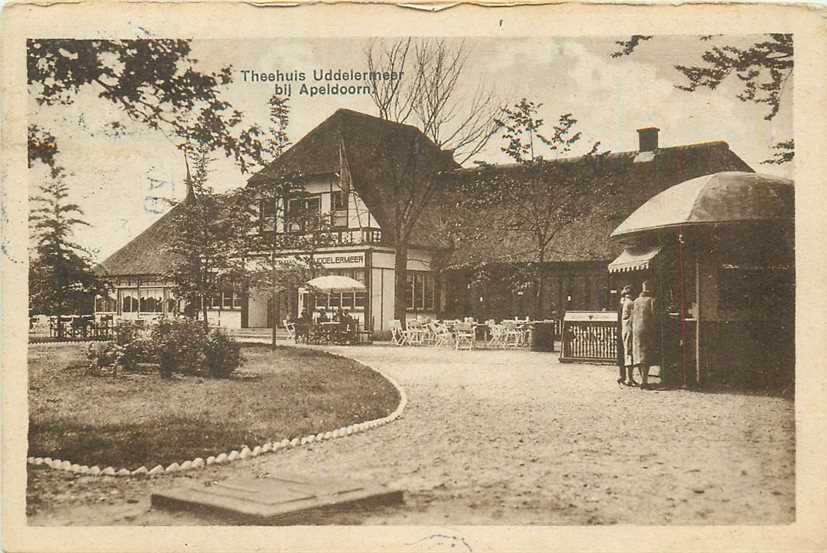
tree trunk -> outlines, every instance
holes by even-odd
[[[206,332],[209,332],[208,318],[207,313],[208,309],[207,308],[207,302],[204,296],[202,294],[201,299],[202,311],[203,321],[203,325]]]
[[[276,317],[278,296],[276,282],[276,273],[275,264],[273,264],[271,280],[272,278],[271,287],[271,308],[270,312],[272,319],[271,323],[272,325],[272,341],[271,345],[273,350],[277,350],[277,315]]]
[[[403,328],[406,328],[407,306],[407,252],[408,248],[406,242],[398,242],[395,246],[395,262],[394,271],[395,275],[394,288],[394,319],[400,320]]]
[[[535,320],[542,320],[544,316],[544,308],[543,304],[544,298],[544,275],[542,265],[538,270],[537,280],[536,303],[534,313]]]

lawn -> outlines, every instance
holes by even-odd
[[[155,372],[99,377],[85,375],[85,346],[78,345],[32,346],[29,351],[29,456],[60,458],[83,465],[135,469],[214,455],[247,445],[251,448],[269,441],[302,436],[388,415],[397,407],[400,398],[395,388],[378,374],[354,361],[317,351],[283,347],[274,352],[266,347],[244,347],[246,361],[233,378],[221,380],[196,377],[178,377],[165,381]]]

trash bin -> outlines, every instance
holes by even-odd
[[[554,345],[554,324],[552,321],[534,322],[531,338],[530,349],[534,351],[552,352]]]

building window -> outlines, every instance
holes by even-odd
[[[406,298],[408,310],[418,311],[422,310],[429,311],[434,309],[435,301],[435,281],[432,273],[413,271],[408,271],[407,275]]]
[[[318,226],[318,222],[321,214],[321,198],[318,196],[308,196],[310,197],[294,198],[289,199],[287,204],[286,223],[285,227],[287,232],[301,232],[314,229]]]
[[[259,200],[259,216],[260,232],[270,232],[275,229],[276,213],[276,204],[273,198]]]
[[[139,309],[137,293],[137,289],[121,289],[119,292],[121,299],[121,311],[124,313],[138,312]]]
[[[239,293],[231,289],[227,289],[207,299],[208,308],[215,310],[224,310],[241,309],[242,299]]]
[[[140,312],[145,313],[159,313],[163,312],[163,289],[159,288],[142,288],[140,291]]]
[[[336,191],[331,194],[331,223],[333,227],[337,227],[339,228],[348,226],[348,196],[346,192],[342,191]]]
[[[344,309],[352,308],[361,310],[365,308],[367,295],[365,291],[357,291],[353,292],[347,292],[327,294],[316,294],[316,308],[322,308],[336,310],[340,307]],[[365,284],[366,276],[366,271],[363,269],[340,269],[323,271],[325,275],[333,275],[346,276]],[[305,299],[302,304],[307,305],[307,299]]]

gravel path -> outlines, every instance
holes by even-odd
[[[347,513],[312,522],[342,524],[779,524],[795,520],[794,404],[791,400],[766,396],[642,390],[617,387],[612,367],[559,364],[554,354],[493,351],[457,352],[443,349],[373,346],[329,349],[385,371],[407,390],[409,403],[402,419],[364,434],[311,445],[230,465],[153,481],[97,480],[52,471],[39,480],[44,491],[59,480],[71,480],[71,499],[62,494],[47,498],[30,519],[31,524],[206,524],[220,522],[149,510],[149,490],[185,477],[212,480],[235,476],[277,474],[281,471],[373,479],[405,490],[405,505],[361,513]]]

